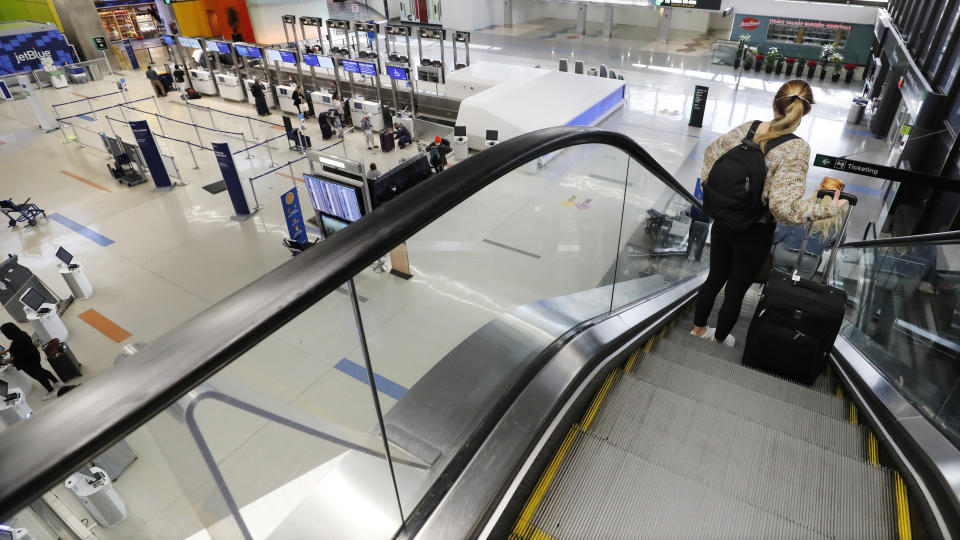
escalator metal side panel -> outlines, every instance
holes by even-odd
[[[700,274],[593,326],[575,337],[533,378],[499,421],[444,497],[430,514],[408,518],[406,531],[399,534],[397,538],[441,539],[498,536],[514,524],[508,513],[511,507],[522,504],[538,473],[538,465],[550,457],[544,450],[563,436],[578,409],[576,405],[592,398],[592,392],[626,355],[671,319],[695,294],[706,277]]]
[[[930,533],[945,539],[960,539],[960,451],[929,422],[869,361],[864,355],[843,336],[839,336],[835,342],[832,357],[833,367],[850,393],[850,397],[857,405],[863,418],[872,427],[903,475],[915,500],[922,502],[918,506]]]

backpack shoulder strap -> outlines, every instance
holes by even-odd
[[[744,139],[744,141],[752,141],[754,138],[760,125],[761,125],[762,121],[757,120],[752,122],[747,134]]]
[[[795,139],[799,138],[796,134],[790,133],[769,141],[767,142],[766,147],[766,153],[768,153],[780,145]]]

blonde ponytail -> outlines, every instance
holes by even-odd
[[[810,112],[813,102],[813,94],[809,84],[801,80],[795,80],[784,83],[778,91],[774,101],[775,119],[770,123],[768,131],[762,134],[757,134],[754,139],[765,153],[767,142],[794,132],[799,126],[804,115]]]

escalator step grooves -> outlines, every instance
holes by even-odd
[[[591,437],[583,437],[578,443],[560,482],[556,483],[549,500],[542,505],[533,521],[536,527],[557,539],[614,538],[661,539],[717,538],[831,538],[791,522],[743,501],[668,470],[638,456]]]
[[[758,392],[814,411],[839,420],[846,420],[847,410],[844,401],[836,396],[827,394],[805,387],[784,379],[777,378],[741,365],[724,362],[718,362],[703,353],[684,348],[668,339],[658,345],[652,355]]]
[[[639,379],[652,385],[666,389],[714,408],[731,413],[753,422],[834,451],[863,460],[866,458],[866,432],[846,421],[832,418],[818,413],[736,385],[694,370],[650,356],[644,359],[625,380]]]
[[[714,409],[693,400],[639,381],[624,380],[608,397],[607,407],[595,424],[592,434],[616,446],[665,468],[794,522],[828,535],[841,532],[840,538],[855,537],[858,531],[870,531],[870,538],[884,538],[881,528],[873,529],[876,525],[884,523],[884,512],[860,492],[867,485],[871,493],[880,493],[889,482],[889,472],[871,466],[859,459],[848,457],[725,412]],[[894,530],[887,511],[887,530]],[[842,501],[843,515],[837,513]]]

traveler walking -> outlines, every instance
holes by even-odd
[[[166,97],[166,90],[163,84],[159,79],[159,75],[155,70],[153,65],[151,63],[146,71],[146,77],[151,83],[154,89],[155,93],[157,97]]]
[[[735,341],[731,332],[739,316],[744,295],[758,274],[770,252],[776,223],[800,224],[806,221],[830,218],[838,214],[847,204],[838,191],[827,206],[815,200],[803,200],[811,150],[806,142],[793,134],[814,103],[813,91],[804,80],[792,80],[781,86],[773,101],[774,120],[744,123],[711,143],[706,150],[702,172],[705,210],[714,221],[711,244],[709,273],[697,296],[692,334],[734,347]],[[707,327],[707,321],[721,287],[726,291],[715,328]]]

